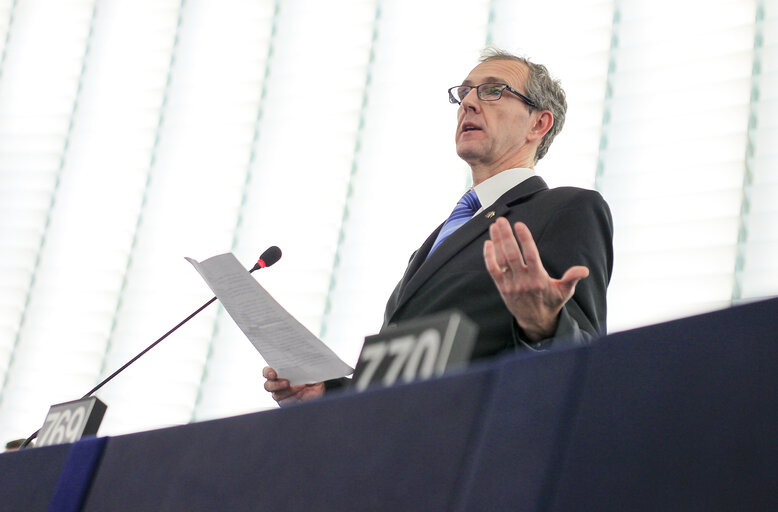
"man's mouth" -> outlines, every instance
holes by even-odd
[[[462,124],[462,133],[473,131],[481,130],[482,129],[473,123],[467,122]]]

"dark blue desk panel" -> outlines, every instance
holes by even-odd
[[[575,412],[581,380],[584,376],[587,352],[584,347],[562,351],[510,357],[499,365],[493,393],[486,412],[477,450],[471,467],[467,469],[466,490],[457,510],[465,511],[482,510],[517,510],[528,511],[541,510],[555,474],[555,466],[561,457],[569,431],[570,419]]]
[[[52,494],[59,479],[61,470],[69,453],[70,445],[60,445],[55,446],[36,448],[30,448],[20,451],[0,454],[0,512],[44,512],[48,509]]]
[[[452,377],[358,395],[340,395],[290,408],[108,439],[84,511],[254,510],[778,510],[778,310],[778,299],[613,335],[590,347],[530,356],[512,356]],[[0,511],[45,511],[71,446],[65,445],[0,455]]]
[[[113,438],[109,440],[84,508],[85,512],[122,511],[233,511],[280,510],[289,511],[342,510],[406,510],[410,503],[415,510],[448,511],[474,443],[473,439],[490,386],[490,370],[474,370],[457,376],[396,388],[330,398],[285,409]]]
[[[778,301],[773,300],[613,335],[591,346],[586,376],[565,459],[560,465],[548,510],[655,511],[778,510]]]

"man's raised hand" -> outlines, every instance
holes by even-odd
[[[516,319],[518,324],[531,341],[538,341],[553,336],[557,326],[559,313],[564,305],[573,296],[577,282],[589,275],[589,269],[584,266],[574,266],[568,269],[560,279],[551,278],[543,266],[537,247],[528,228],[524,223],[518,222],[514,225],[515,237],[506,218],[500,217],[490,227],[490,240],[486,241],[484,247],[484,257],[487,269],[496,285],[506,306]]]

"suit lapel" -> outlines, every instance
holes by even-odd
[[[425,282],[442,268],[448,261],[465,247],[484,234],[495,219],[508,213],[511,207],[524,201],[537,192],[548,188],[543,179],[537,176],[533,176],[514,187],[501,196],[494,204],[486,208],[449,236],[427,260],[427,256],[443,224],[432,233],[416,253],[412,259],[401,282],[401,290],[395,310],[390,313],[389,318],[406,303]]]
[[[413,255],[407,267],[400,284],[401,289],[405,290],[410,280],[416,275],[426,258],[439,233],[442,228],[443,224],[440,224],[429,236],[418,250]]]

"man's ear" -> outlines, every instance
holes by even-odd
[[[553,115],[549,110],[544,110],[542,111],[536,111],[538,115],[527,136],[530,141],[538,140],[542,139],[551,128],[554,122]]]

